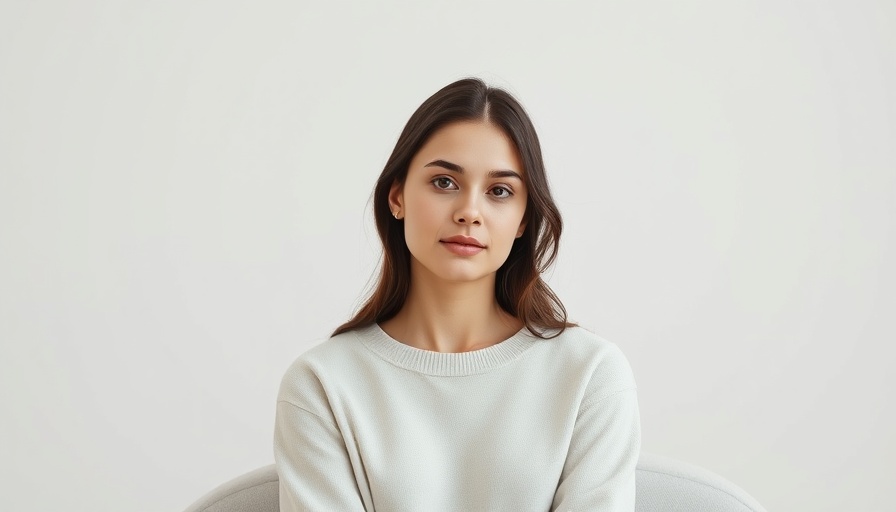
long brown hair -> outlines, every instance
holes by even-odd
[[[390,319],[400,311],[408,295],[411,281],[410,268],[411,257],[405,241],[403,222],[393,218],[388,202],[389,190],[394,183],[404,184],[411,160],[432,134],[442,127],[455,122],[475,120],[488,121],[501,129],[513,141],[524,167],[523,175],[528,192],[525,217],[527,224],[523,235],[515,240],[507,259],[496,272],[495,295],[500,307],[523,322],[528,330],[542,338],[554,337],[575,324],[568,322],[564,305],[539,275],[556,259],[562,224],[561,217],[549,190],[539,141],[533,124],[521,105],[512,95],[502,89],[488,86],[478,78],[466,78],[448,85],[427,99],[413,114],[404,128],[375,186],[373,204],[376,226],[384,248],[381,271],[375,289],[353,318],[336,329],[333,335]],[[550,337],[544,333],[549,329],[560,329]]]

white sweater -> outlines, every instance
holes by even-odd
[[[617,346],[580,327],[569,328],[556,339],[538,339],[524,328],[512,337],[488,348],[462,353],[441,353],[415,348],[392,339],[376,324],[335,336],[309,350],[292,364],[282,379],[276,411],[274,454],[280,481],[280,511],[547,511],[634,511],[635,470],[640,448],[640,426],[635,384],[629,364]]]

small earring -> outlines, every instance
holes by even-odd
[[[395,219],[398,219],[399,211],[400,210],[397,210],[393,212],[393,215]]]

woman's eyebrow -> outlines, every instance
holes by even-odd
[[[457,164],[443,160],[437,159],[423,166],[426,167],[439,167],[461,174],[466,170],[461,166]],[[490,170],[487,175],[490,178],[503,178],[510,177],[518,179],[522,182],[522,178],[519,173],[509,169]]]

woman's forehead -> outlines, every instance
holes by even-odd
[[[491,123],[479,121],[452,123],[441,128],[434,133],[419,150],[412,160],[412,167],[421,168],[435,161],[447,162],[459,168],[460,172],[487,172],[497,170],[511,170],[522,176],[524,171],[522,163],[513,141],[498,127]]]

